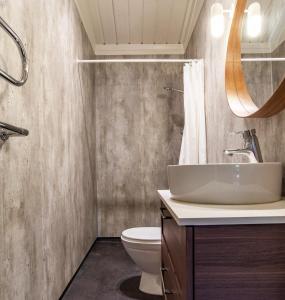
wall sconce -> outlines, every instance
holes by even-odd
[[[255,2],[250,5],[249,6],[247,12],[247,20],[246,25],[247,33],[249,37],[255,38],[259,36],[261,32],[261,22],[262,24],[261,17],[261,7],[259,3],[257,2]]]
[[[234,11],[233,7],[228,10],[224,10],[222,4],[218,3],[214,3],[211,7],[211,18],[210,22],[211,26],[211,33],[214,38],[219,38],[223,35],[225,27],[225,19],[224,14],[227,13],[231,18],[233,15],[233,11]],[[253,2],[248,8],[245,12],[247,15],[247,34],[251,37],[257,37],[261,32],[261,5],[257,2]]]
[[[211,8],[211,33],[214,38],[219,38],[223,35],[224,31],[225,23],[224,16],[224,12],[222,4],[218,3],[214,3]]]

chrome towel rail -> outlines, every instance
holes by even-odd
[[[23,44],[21,40],[18,36],[8,24],[0,17],[0,25],[8,34],[13,39],[17,46],[20,54],[21,55],[22,65],[22,75],[20,80],[17,80],[1,69],[0,70],[0,76],[2,77],[10,83],[16,86],[20,86],[24,85],[28,78],[28,61],[26,52]]]
[[[0,140],[5,141],[10,137],[19,136],[28,136],[29,132],[28,130],[11,125],[6,123],[0,122]]]

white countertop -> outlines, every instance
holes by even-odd
[[[197,204],[178,201],[170,199],[171,195],[169,190],[159,190],[158,193],[163,203],[168,209],[176,221],[178,225],[184,226],[201,225],[223,225],[246,224],[262,224],[285,223],[285,199],[277,202],[265,204],[245,205],[215,205]]]

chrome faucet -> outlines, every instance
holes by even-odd
[[[224,153],[229,156],[238,155],[244,155],[248,157],[250,162],[252,163],[263,162],[262,156],[257,136],[256,135],[256,130],[254,129],[250,129],[252,130],[247,130],[239,132],[236,133],[238,134],[242,134],[244,141],[244,148],[240,149],[231,149],[233,150],[228,149],[224,150]]]

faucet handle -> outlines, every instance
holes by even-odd
[[[250,130],[251,134],[252,135],[256,135],[256,129],[254,128]]]

